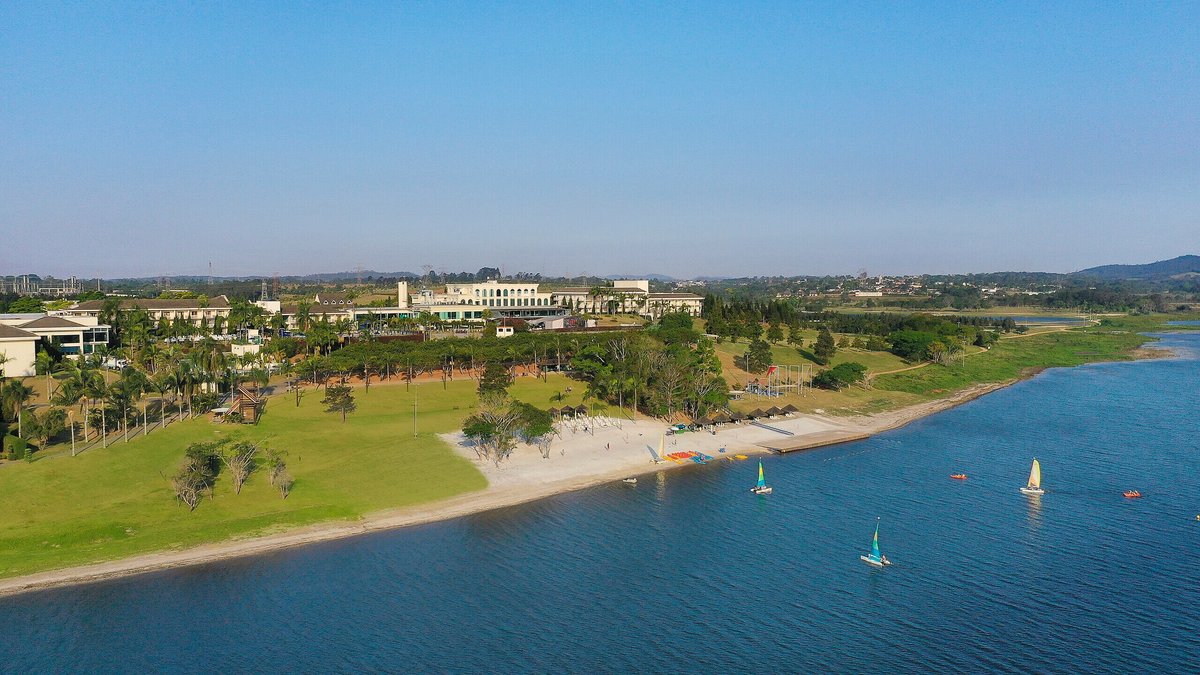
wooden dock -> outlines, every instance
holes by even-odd
[[[871,433],[839,430],[806,434],[787,438],[783,438],[778,441],[762,442],[757,445],[779,453],[785,453],[862,440],[870,437]]]

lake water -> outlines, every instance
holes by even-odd
[[[903,671],[1151,672],[1193,670],[1200,664],[1200,418],[1197,414],[1200,335],[1169,335],[1163,341],[1184,352],[1185,358],[1054,370],[950,411],[860,443],[763,460],[775,494],[760,498],[747,493],[757,471],[753,462],[717,463],[645,477],[635,486],[613,484],[472,517],[235,561],[0,599],[0,643],[4,672],[84,671],[169,672],[229,671],[714,672]],[[895,566],[877,571],[859,561],[881,516],[881,544]],[[1033,456],[1040,458],[1047,494],[1039,499],[1020,495]],[[1142,490],[1140,501],[1121,497],[1128,487]],[[970,474],[963,482],[948,479],[957,470]]]

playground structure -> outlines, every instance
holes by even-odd
[[[775,398],[787,395],[794,395],[806,396],[811,385],[811,381],[814,375],[812,364],[799,364],[797,365],[771,365],[763,376],[755,379],[748,383],[744,389],[745,394],[756,399],[764,399]]]

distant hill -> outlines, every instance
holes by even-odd
[[[1094,267],[1078,271],[1073,275],[1096,278],[1111,281],[1124,280],[1162,280],[1200,274],[1200,256],[1194,255],[1184,255],[1172,259],[1137,265],[1129,265],[1117,264]]]
[[[660,274],[645,274],[643,275],[607,275],[603,278],[610,280],[631,279],[644,279],[648,280],[672,282],[678,280],[673,277]]]
[[[380,272],[373,270],[338,272],[291,276],[289,279],[314,280],[330,282],[349,281],[354,281],[360,278],[365,280],[369,277],[377,278],[419,278],[418,274],[406,271],[394,272]]]

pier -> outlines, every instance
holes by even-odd
[[[833,430],[782,438],[778,441],[765,442],[757,443],[760,446],[781,454],[850,442],[867,439],[872,435],[867,432],[839,430]]]

